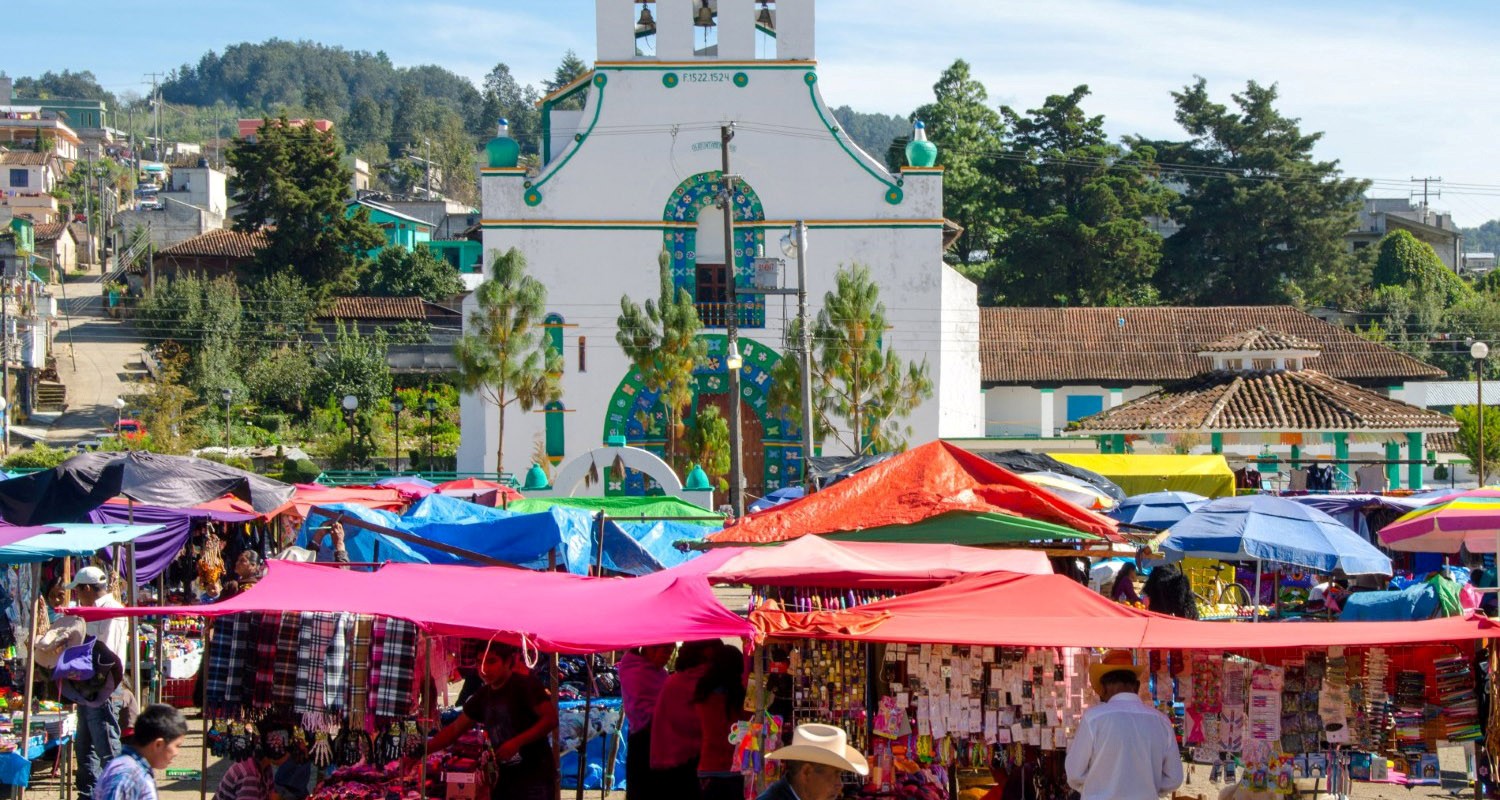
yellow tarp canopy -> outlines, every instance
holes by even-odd
[[[1235,478],[1222,455],[1095,454],[1058,452],[1048,454],[1062,462],[1097,473],[1117,483],[1129,496],[1160,491],[1186,491],[1209,497],[1233,496]]]

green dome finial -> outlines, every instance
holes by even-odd
[[[496,137],[488,142],[486,149],[488,166],[494,168],[513,168],[518,166],[520,154],[519,144],[510,136],[508,122],[505,118],[501,118],[498,122],[498,129]]]
[[[908,165],[912,167],[926,168],[935,166],[938,153],[938,149],[935,144],[927,139],[924,123],[920,120],[915,122],[913,136],[906,146],[905,153]]]

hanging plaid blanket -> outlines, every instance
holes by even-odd
[[[390,619],[386,621],[385,635],[381,645],[378,684],[375,690],[375,716],[382,718],[398,718],[408,715],[412,709],[412,700],[417,677],[417,626],[409,621],[398,619]]]
[[[275,662],[273,669],[273,680],[272,703],[279,706],[290,706],[294,704],[297,682],[299,635],[299,615],[295,613],[282,613],[279,620]]]
[[[333,628],[324,662],[324,703],[327,713],[331,715],[341,714],[345,706],[347,683],[346,665],[347,661],[348,628],[352,626],[353,615],[341,612],[333,616]]]
[[[209,708],[231,711],[246,700],[243,694],[244,672],[248,663],[249,652],[254,646],[251,637],[254,614],[242,613],[223,616],[216,621],[206,657],[205,674],[205,703]]]
[[[274,686],[274,671],[280,627],[280,613],[275,613],[258,614],[255,629],[256,641],[253,680],[248,694],[254,706],[260,708],[268,707],[272,703]]]
[[[347,626],[350,642],[348,650],[349,666],[348,701],[350,727],[356,730],[364,729],[368,708],[371,678],[371,650],[374,622],[372,617],[361,615],[354,618],[353,623]]]
[[[314,620],[315,614],[308,612],[298,612],[298,634],[296,684],[294,695],[293,710],[298,714],[313,714],[317,709],[314,703],[312,677],[317,657],[314,645],[315,629]],[[320,694],[322,688],[320,679],[317,689]]]
[[[380,678],[383,652],[383,647],[387,634],[388,619],[384,617],[374,619],[370,656],[368,710],[371,717],[376,716],[376,700],[381,682]],[[370,720],[373,728],[374,720]]]

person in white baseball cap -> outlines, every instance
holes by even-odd
[[[77,793],[80,800],[91,798],[96,781],[103,768],[121,752],[121,732],[119,718],[122,703],[118,694],[99,706],[79,705],[78,710],[78,725],[74,743],[77,765],[75,772]],[[102,568],[89,566],[79,570],[67,587],[76,595],[80,607],[123,607],[110,591],[109,578]],[[129,663],[129,626],[125,617],[88,621],[85,631],[116,656],[122,667]]]
[[[848,745],[846,732],[837,727],[825,724],[809,723],[798,726],[794,731],[791,744],[767,754],[766,759],[783,761],[782,777],[759,796],[758,800],[834,800],[842,795],[844,772],[852,772],[860,776],[869,775],[867,759],[856,749]]]

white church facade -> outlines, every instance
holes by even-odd
[[[841,265],[864,264],[879,286],[889,322],[882,344],[910,361],[926,362],[935,391],[908,419],[912,442],[984,435],[984,405],[980,387],[979,318],[975,286],[943,262],[942,169],[912,166],[892,173],[881,159],[864,152],[840,129],[820,92],[815,51],[814,0],[654,0],[596,0],[598,53],[594,70],[544,103],[544,153],[539,170],[510,165],[505,140],[492,144],[482,179],[484,258],[516,248],[526,256],[529,273],[547,286],[548,336],[563,356],[562,398],[545,409],[506,408],[505,465],[495,464],[497,409],[476,393],[461,398],[460,471],[525,473],[541,445],[554,463],[618,440],[660,451],[659,405],[615,340],[621,298],[654,299],[658,291],[658,256],[668,252],[673,281],[697,299],[711,358],[698,372],[694,410],[709,402],[728,410],[725,333],[727,280],[748,288],[757,255],[781,256],[779,241],[800,219],[808,226],[809,313],[816,314]],[[739,326],[746,490],[756,495],[800,480],[802,451],[797,421],[784,418],[767,400],[771,370],[785,354],[784,330],[797,316],[794,298],[740,294]],[[724,252],[720,127],[734,125],[730,153],[735,182],[733,253]],[[582,111],[554,109],[562,98],[582,96]],[[782,285],[795,286],[796,270],[788,268]],[[823,454],[842,452],[831,438]]]

